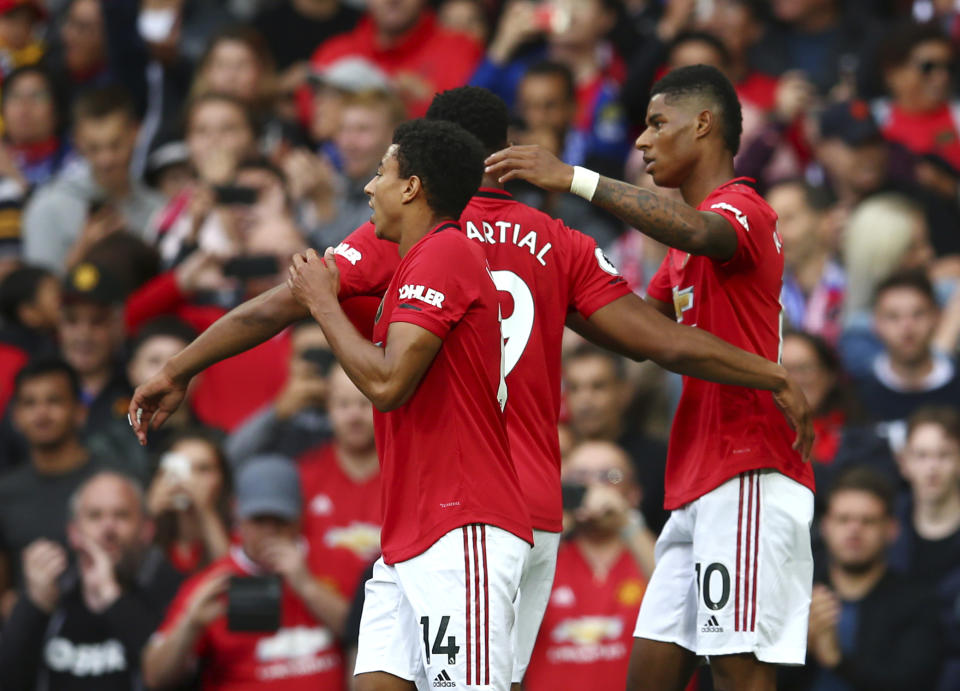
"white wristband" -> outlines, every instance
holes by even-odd
[[[579,166],[574,166],[573,178],[570,187],[570,192],[591,202],[599,184],[600,176],[598,172]]]

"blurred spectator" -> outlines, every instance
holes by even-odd
[[[189,154],[189,160],[199,178],[197,184],[188,187],[169,201],[163,211],[156,217],[153,230],[165,264],[170,265],[180,260],[195,246],[215,255],[224,256],[229,254],[230,244],[213,210],[217,202],[215,186],[224,186],[232,182],[239,162],[255,153],[257,130],[252,113],[238,100],[232,97],[218,94],[208,94],[194,99],[188,104],[185,116],[186,130],[185,139]]]
[[[310,545],[309,563],[312,573],[320,579],[333,585],[343,600],[343,617],[366,568],[380,555],[380,469],[374,438],[372,405],[353,383],[339,365],[334,365],[329,374],[329,411],[334,437],[331,443],[303,454],[298,460],[304,501],[304,534]],[[334,629],[340,634],[343,622]]]
[[[234,467],[238,467],[252,456],[275,452],[289,458],[296,458],[309,449],[324,443],[330,438],[332,431],[327,411],[327,402],[330,385],[327,373],[334,359],[322,330],[316,322],[311,319],[294,326],[291,333],[291,352],[288,364],[289,370],[283,389],[268,406],[243,422],[230,436],[225,445],[226,454]]]
[[[434,93],[465,84],[482,56],[482,46],[466,35],[448,30],[440,26],[433,11],[427,7],[427,0],[369,0],[367,13],[353,31],[333,38],[322,44],[311,57],[314,68],[321,68],[347,56],[367,58],[390,75],[395,89],[402,96],[412,117],[424,116]]]
[[[143,473],[145,460],[138,444],[131,442],[126,410],[132,391],[123,372],[120,353],[124,340],[122,305],[124,296],[115,276],[103,267],[83,262],[71,272],[63,288],[61,317],[57,328],[62,355],[76,372],[80,382],[80,397],[86,409],[86,436],[104,453],[114,454],[130,463],[130,472]]]
[[[44,57],[45,47],[42,37],[47,12],[40,0],[3,0],[0,4],[0,81],[4,80],[16,68],[37,63]]]
[[[522,130],[515,135],[519,143],[543,145],[564,160],[576,164],[586,164],[592,141],[590,136],[574,129],[576,113],[575,88],[573,74],[565,64],[545,61],[532,65],[523,76],[518,86],[516,109],[522,121]],[[529,185],[519,184],[514,191],[518,199],[564,221],[569,226],[580,230],[595,238],[601,247],[609,246],[621,231],[621,224],[586,201],[573,195],[549,193]],[[590,165],[602,169],[604,165],[602,161],[593,160]],[[617,159],[617,166],[621,165],[622,159]]]
[[[46,183],[71,159],[71,147],[63,135],[63,114],[50,73],[40,66],[25,66],[8,75],[3,84],[2,109],[4,128],[4,144],[9,163],[4,167],[3,175],[20,182],[25,189]]]
[[[644,525],[638,511],[641,489],[634,480],[630,459],[621,449],[609,442],[585,442],[573,450],[563,467],[562,480],[568,494],[576,488],[582,499],[577,506],[564,506],[573,516],[572,534],[560,547],[551,595],[524,681],[524,688],[530,691],[547,691],[570,688],[614,689],[622,685],[627,673],[634,627],[652,563],[654,537]],[[637,533],[644,533],[649,558],[638,560],[631,552]]]
[[[891,98],[890,102],[880,101],[874,106],[875,115],[885,137],[901,144],[916,154],[937,153],[955,168],[960,169],[960,123],[958,123],[960,102],[950,102],[951,80],[956,64],[952,44],[936,25],[903,25],[895,29],[882,54],[882,65],[886,86]]]
[[[235,98],[253,111],[261,119],[267,116],[274,96],[275,82],[273,59],[263,36],[255,28],[244,25],[235,25],[221,30],[212,38],[197,68],[191,92],[193,98],[209,94],[221,94]]]
[[[390,145],[394,129],[405,117],[404,107],[397,97],[386,91],[372,91],[349,96],[345,99],[341,108],[340,125],[334,140],[342,165],[342,176],[320,176],[311,189],[302,191],[312,199],[313,220],[309,233],[311,244],[320,249],[336,246],[351,232],[370,219],[369,199],[363,189],[376,172],[383,154]]]
[[[472,36],[478,43],[485,45],[488,41],[490,29],[486,9],[482,0],[444,0],[440,5],[438,12],[438,19],[441,25],[449,30],[463,33]]]
[[[842,328],[843,303],[846,289],[846,279],[843,269],[833,258],[827,215],[829,203],[823,192],[800,180],[791,180],[774,185],[765,196],[778,216],[777,228],[782,239],[785,268],[781,298],[787,320],[793,327],[822,337],[830,343],[836,343]]]
[[[178,140],[160,141],[152,150],[147,158],[144,176],[145,182],[160,193],[165,199],[170,200],[175,198],[190,186],[195,180],[194,172],[191,167],[189,150],[185,142]]]
[[[231,473],[228,464],[215,435],[200,428],[179,431],[161,459],[147,495],[147,508],[156,523],[156,542],[178,572],[189,575],[226,556],[230,545]]]
[[[0,414],[4,410],[12,392],[13,380],[17,372],[31,357],[52,352],[55,348],[54,337],[60,314],[60,284],[56,277],[44,269],[26,266],[11,271],[0,282],[0,364]]]
[[[88,247],[109,233],[124,228],[142,238],[148,237],[148,221],[162,206],[162,197],[131,178],[130,165],[138,130],[136,116],[130,96],[120,86],[88,91],[79,98],[73,106],[74,134],[78,151],[85,159],[86,165],[70,166],[49,183],[38,188],[25,209],[23,224],[24,252],[27,259],[59,273],[81,257]]]
[[[181,589],[167,613],[167,618],[144,652],[143,673],[148,687],[166,688],[187,680],[199,663],[201,690],[249,687],[272,689],[304,688],[338,690],[343,686],[342,658],[332,632],[315,613],[329,590],[310,575],[299,530],[302,506],[301,491],[294,463],[278,457],[262,457],[250,460],[237,474],[236,511],[239,544],[232,546],[228,555],[188,581]],[[260,590],[270,604],[265,614],[277,613],[279,629],[257,632],[232,630],[228,624],[226,594],[230,584],[252,576],[269,579]],[[270,602],[276,593],[279,601]]]
[[[317,47],[333,36],[352,30],[362,15],[356,8],[337,0],[284,0],[262,11],[253,22],[263,34],[278,68],[290,75],[291,69],[302,71],[301,80],[306,76],[307,62]]]
[[[165,608],[175,594],[180,578],[156,548],[149,547],[154,528],[144,509],[141,488],[126,476],[103,471],[86,480],[70,498],[68,534],[72,559],[61,545],[43,538],[32,542],[24,552],[24,589],[5,627],[0,650],[0,666],[4,671],[4,684],[17,689],[64,688],[103,691],[122,691],[143,688],[139,670],[141,650],[162,618]]]
[[[113,76],[110,69],[103,8],[100,0],[68,0],[59,29],[59,41],[52,46],[50,64],[59,92],[63,94],[66,104],[73,104],[81,93],[91,89],[104,87],[111,83]]]
[[[82,443],[80,436],[86,415],[80,396],[80,386],[76,373],[63,361],[48,358],[31,361],[17,375],[14,397],[11,407],[14,424],[28,444],[28,462],[0,477],[0,552],[0,610],[8,616],[12,602],[10,587],[21,583],[21,553],[31,542],[43,538],[65,545],[68,499],[81,482],[108,465],[120,468],[123,459],[107,459],[94,456]]]
[[[666,514],[663,508],[663,495],[666,449],[663,443],[649,438],[638,432],[636,424],[624,419],[630,396],[629,386],[626,379],[625,363],[622,358],[595,346],[584,344],[565,357],[563,365],[565,400],[571,430],[578,441],[601,440],[616,443],[630,455],[638,483],[644,488],[641,509],[651,529],[658,532],[665,522]]]
[[[873,361],[870,374],[857,382],[860,397],[873,419],[888,423],[888,431],[894,450],[903,446],[903,422],[920,406],[937,404],[953,405],[960,401],[960,380],[954,363],[948,356],[933,349],[932,345],[939,312],[930,282],[921,272],[905,272],[895,274],[880,284],[876,292],[874,303],[874,328],[883,346],[883,352]]]
[[[808,664],[801,672],[807,683],[788,687],[824,691],[844,690],[857,691],[932,689],[941,663],[940,631],[933,598],[919,587],[888,568],[886,551],[896,538],[898,527],[893,511],[893,490],[883,478],[866,469],[853,469],[839,478],[830,491],[821,530],[828,552],[828,567],[817,579],[813,589],[808,638]]]

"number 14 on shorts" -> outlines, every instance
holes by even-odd
[[[421,616],[420,621],[422,629],[423,641],[427,664],[431,664],[431,655],[447,655],[447,665],[456,665],[456,657],[460,650],[454,635],[446,636],[447,630],[451,616],[442,616],[432,645],[430,643],[430,616]],[[444,643],[444,636],[447,642]]]

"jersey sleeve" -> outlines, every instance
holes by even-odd
[[[418,325],[444,340],[450,331],[461,319],[480,294],[479,287],[471,283],[471,279],[476,279],[478,272],[469,270],[469,264],[481,260],[471,252],[469,246],[452,240],[443,239],[425,244],[400,270],[396,287],[399,292],[396,305],[389,317],[389,323],[405,322]],[[492,280],[487,273],[482,280]]]
[[[335,248],[337,266],[340,272],[340,287],[339,298],[342,302],[350,298],[370,296],[382,296],[399,264],[398,245],[376,237],[373,224],[368,222],[355,230]]]
[[[727,270],[741,270],[755,266],[759,263],[762,252],[760,243],[773,241],[765,231],[768,225],[767,219],[757,202],[745,194],[727,193],[709,202],[708,210],[725,218],[737,234],[737,247],[733,257],[725,262],[719,262],[720,266]]]
[[[573,254],[569,273],[571,304],[583,317],[588,318],[598,309],[631,292],[627,283],[616,268],[593,239],[578,231],[566,229],[570,236]]]
[[[670,257],[669,252],[664,258],[660,266],[650,281],[647,288],[647,295],[656,300],[667,303],[673,303],[673,295],[672,286],[669,273],[669,267],[668,262]]]

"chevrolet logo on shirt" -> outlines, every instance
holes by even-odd
[[[399,301],[416,299],[438,308],[441,308],[445,295],[433,289],[428,288],[422,285],[406,284],[399,289]]]

